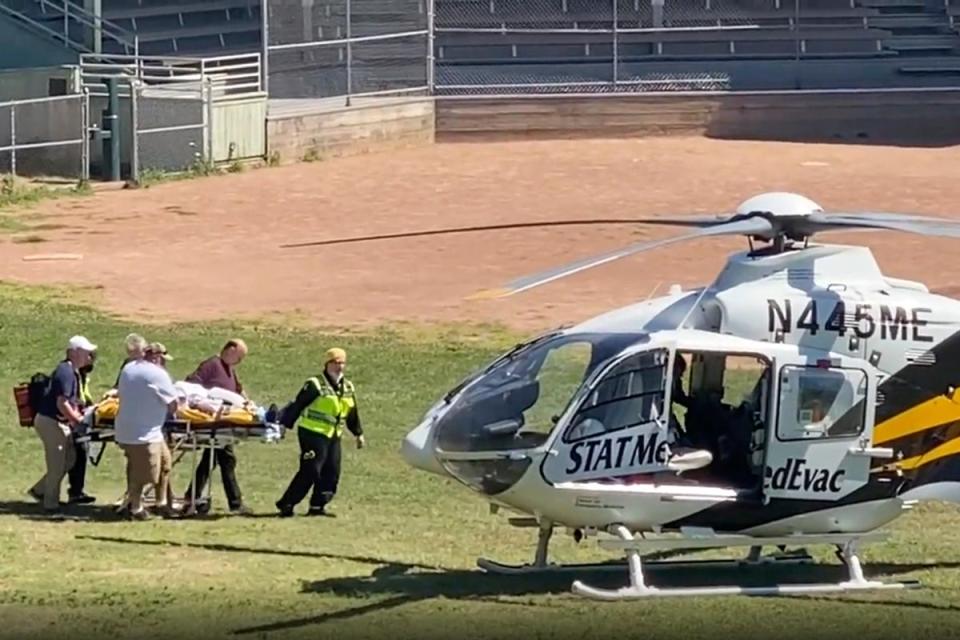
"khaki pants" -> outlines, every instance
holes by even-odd
[[[45,509],[55,509],[59,507],[62,482],[65,476],[76,461],[75,448],[72,439],[72,432],[68,425],[46,416],[36,415],[34,423],[34,430],[43,443],[45,456],[46,474],[30,489],[33,494],[43,496],[43,505]]]
[[[167,504],[167,490],[172,464],[172,458],[171,453],[165,441],[144,444],[118,444],[125,454],[127,461],[126,473],[127,477],[127,498],[131,514],[138,512],[142,509],[142,500],[144,488],[148,485],[153,485],[155,492],[155,504],[159,507]]]

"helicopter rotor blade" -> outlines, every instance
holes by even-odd
[[[713,226],[727,222],[726,218],[697,216],[670,218],[604,218],[524,222],[435,229],[372,235],[283,244],[279,248],[294,248],[343,244],[390,239],[396,239],[503,230],[595,225],[636,225],[645,224],[700,227]]]
[[[504,288],[484,291],[474,295],[472,299],[504,297],[522,292],[582,271],[648,250],[687,240],[720,235],[743,235],[764,237],[773,231],[773,227],[767,219],[754,217],[715,225],[690,233],[658,240],[636,243],[620,249],[591,257],[516,279],[507,284]]]
[[[831,215],[811,214],[806,222],[811,223],[814,231],[839,230],[859,228],[865,230],[886,230],[899,231],[930,236],[953,237],[960,237],[960,221],[947,219],[903,214],[881,213],[840,213]]]

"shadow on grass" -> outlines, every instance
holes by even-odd
[[[41,504],[30,501],[0,501],[0,517],[7,516],[15,516],[22,520],[33,521],[77,521],[100,522],[129,522],[126,517],[119,513],[113,504],[66,504],[61,506],[61,513],[52,515],[45,513]],[[181,517],[175,517],[171,521],[188,520],[211,521],[229,517],[244,517],[223,513],[204,513]],[[153,518],[159,520],[159,515]]]
[[[29,501],[0,501],[0,516],[16,516],[23,520],[38,521],[53,521],[76,520],[94,521],[98,522],[123,521],[123,517],[117,513],[113,505],[103,504],[94,504],[82,505],[74,504],[62,505],[61,514],[51,515],[45,513],[40,503]]]
[[[388,567],[396,567],[401,573],[413,568],[435,571],[442,568],[428,565],[392,563],[381,558],[365,556],[355,556],[332,554],[313,551],[300,551],[215,543],[197,543],[160,540],[150,540],[90,535],[75,535],[75,539],[121,544],[182,547],[221,552],[228,552],[275,555],[291,557],[303,557],[307,558],[344,560],[363,564],[384,565]],[[372,575],[378,575],[376,570]]]
[[[335,578],[304,583],[302,589],[306,593],[328,594],[346,598],[365,599],[383,595],[377,602],[308,617],[234,630],[235,635],[264,633],[322,624],[437,598],[478,601],[525,606],[556,606],[545,603],[527,603],[503,599],[511,597],[569,594],[573,579],[581,579],[596,587],[615,589],[629,584],[625,566],[621,572],[588,570],[575,572],[558,572],[538,574],[498,575],[478,571],[456,570],[425,572],[410,572],[407,565],[388,564],[366,577]],[[661,588],[734,585],[748,587],[802,583],[836,583],[847,579],[848,575],[843,565],[761,566],[743,568],[679,569],[667,566],[651,566],[644,569],[650,584]],[[930,569],[960,569],[960,563],[902,564],[877,563],[867,567],[866,576],[892,576]],[[960,612],[958,605],[923,602],[871,599],[853,599],[845,595],[841,602],[880,606],[890,606]],[[826,597],[804,599],[830,601]]]
[[[591,570],[512,575],[491,574],[478,570],[447,569],[415,563],[393,562],[384,558],[211,543],[197,543],[79,535],[75,538],[110,543],[158,546],[168,545],[222,552],[245,553],[342,560],[378,566],[367,576],[341,577],[315,581],[302,581],[302,593],[324,594],[364,601],[361,605],[300,618],[232,630],[233,635],[261,634],[329,623],[438,598],[520,606],[557,606],[546,602],[531,603],[508,599],[518,597],[569,594],[573,579],[581,579],[594,586],[615,589],[628,583],[627,567],[613,559],[606,570]],[[731,566],[691,567],[682,568],[665,565],[649,565],[644,568],[649,584],[659,587],[723,586],[732,585],[748,587],[803,583],[836,583],[848,579],[846,568],[837,564]],[[960,605],[852,596],[848,593],[841,596],[791,596],[802,600],[823,602],[960,612]],[[868,563],[863,570],[867,578],[884,576],[888,579],[917,571],[960,569],[960,562],[925,563]],[[958,600],[951,595],[947,600]]]

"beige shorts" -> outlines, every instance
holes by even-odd
[[[167,473],[171,472],[172,460],[171,454],[165,442],[155,442],[146,444],[119,444],[126,456],[128,463],[128,473],[131,480],[144,484],[158,484],[161,473]]]

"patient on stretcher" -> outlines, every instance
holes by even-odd
[[[181,407],[173,418],[179,420],[187,421],[195,425],[226,423],[232,426],[243,427],[275,426],[280,430],[277,420],[275,407],[264,408],[238,394],[222,388],[205,388],[201,385],[178,380],[174,385],[182,402]],[[111,425],[119,409],[119,398],[115,389],[105,394],[100,401],[86,410],[83,423],[85,427],[95,429]]]

